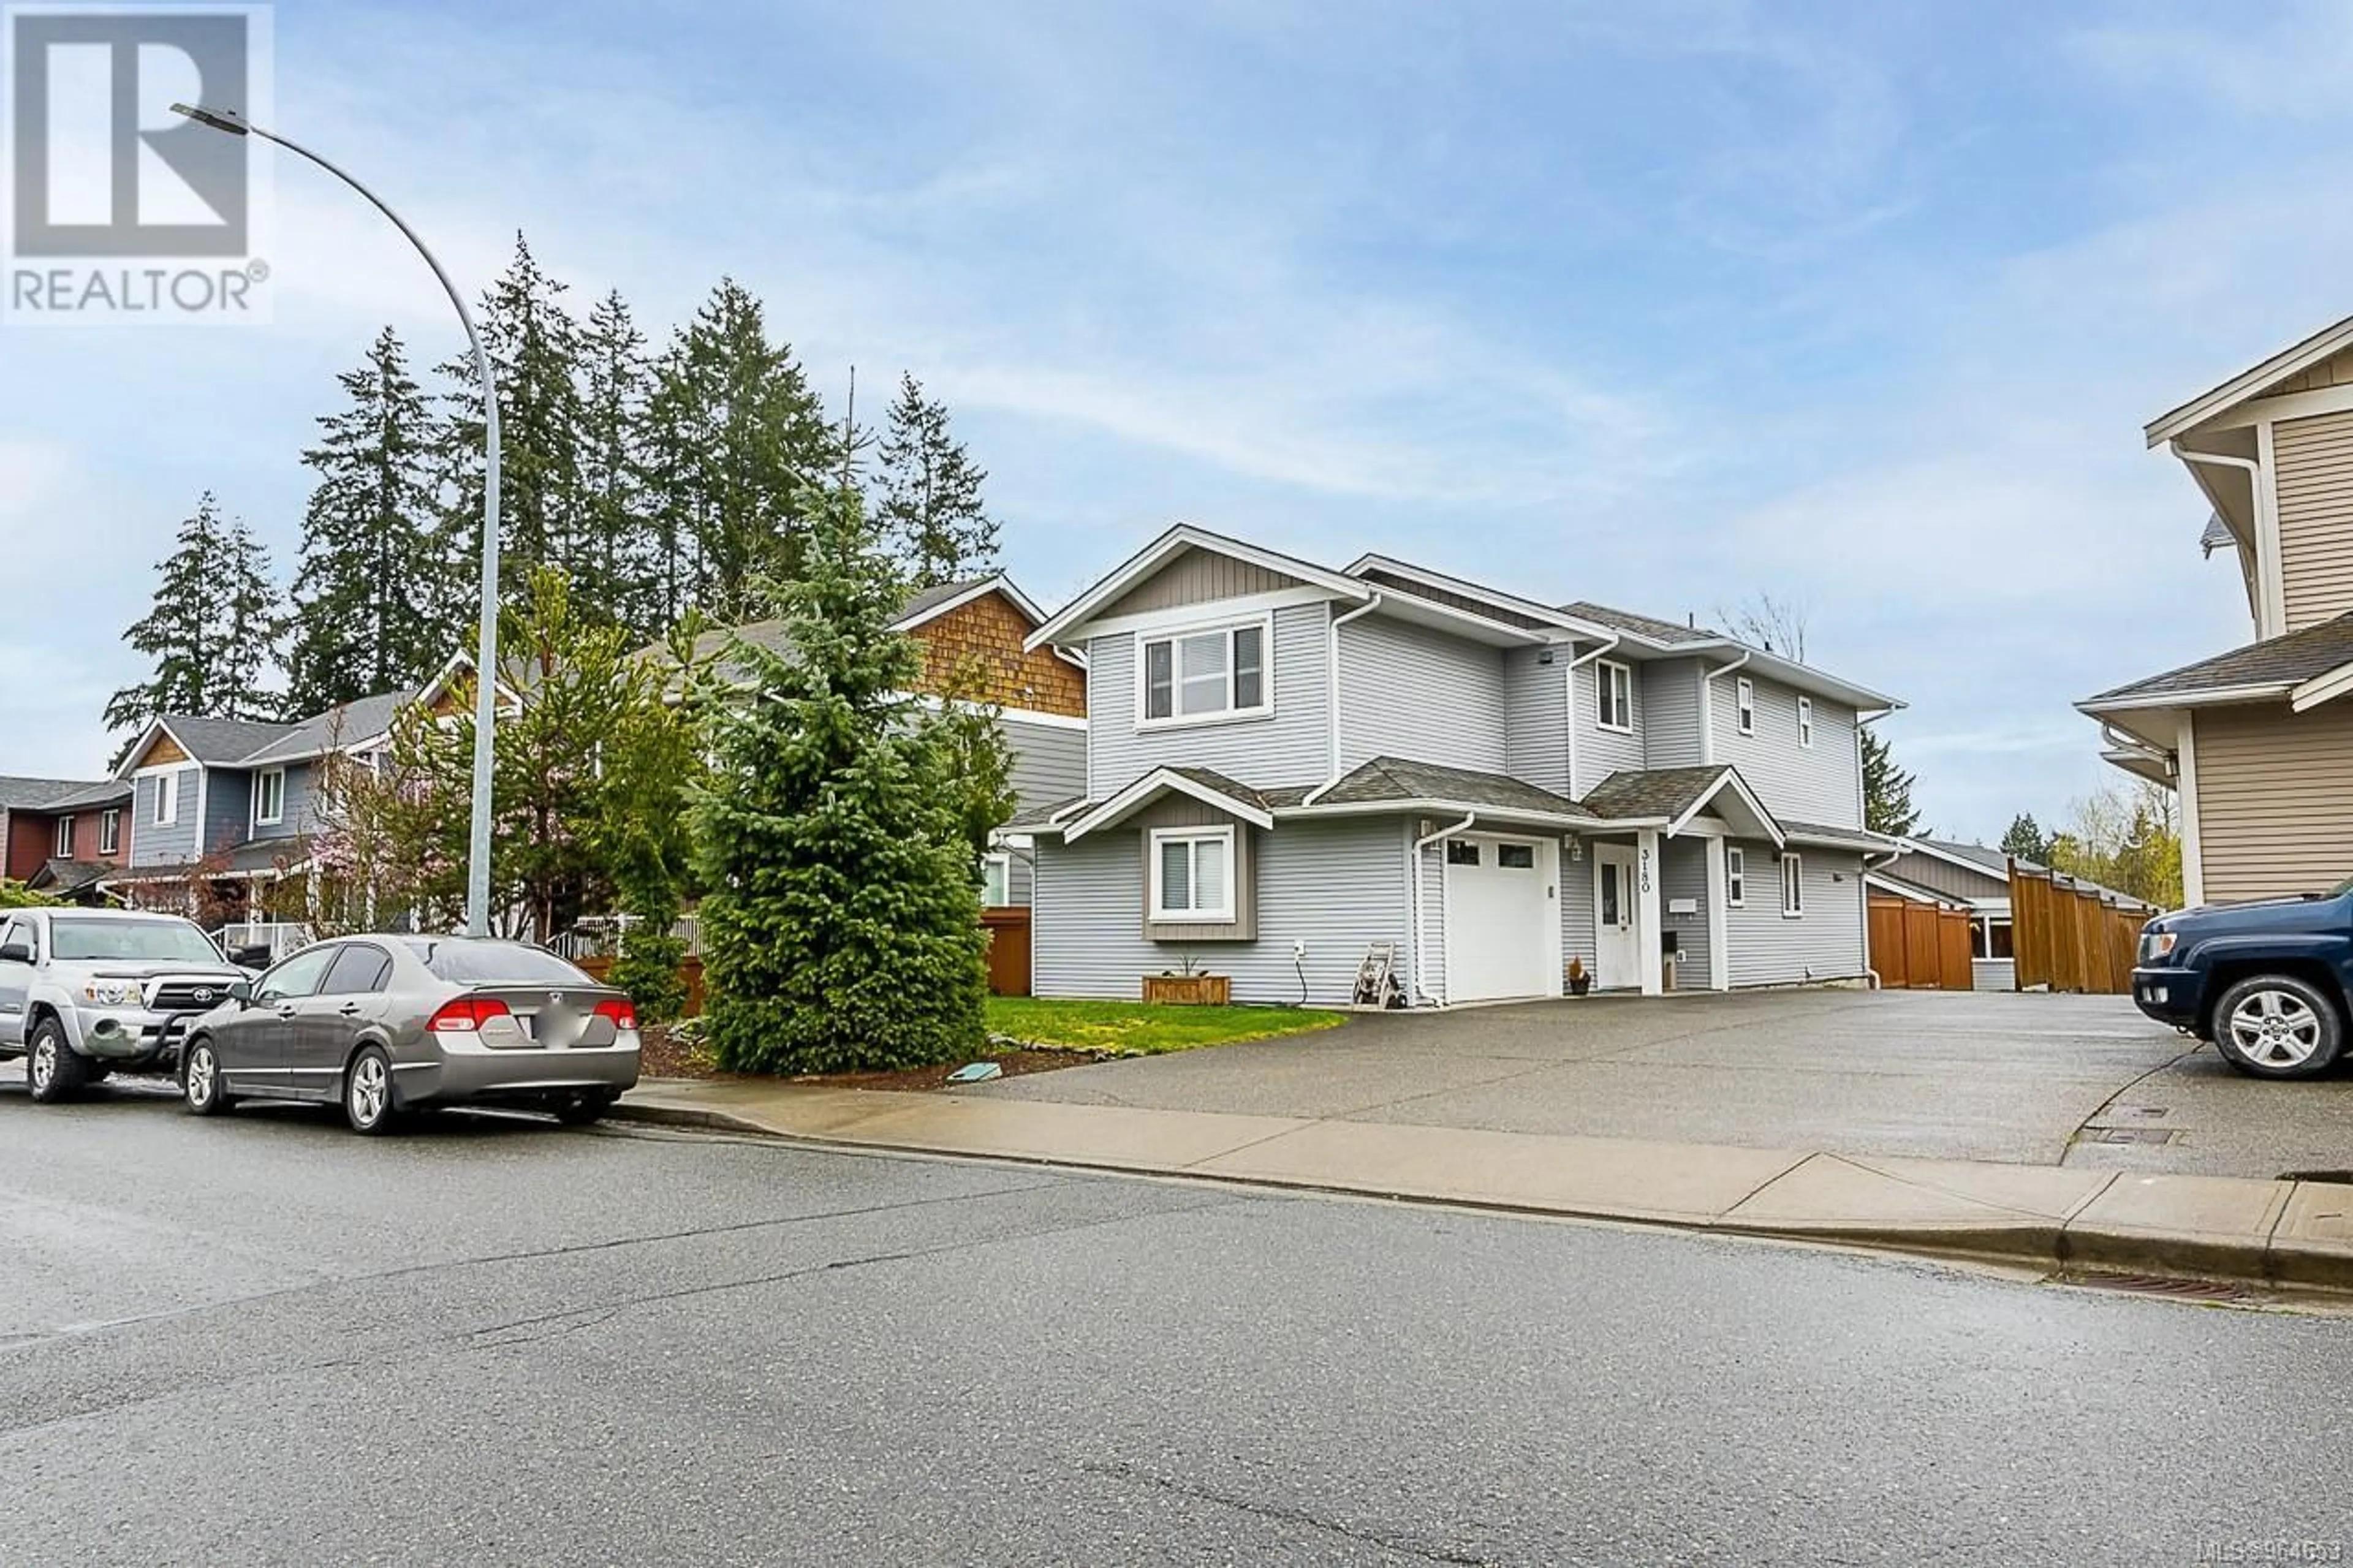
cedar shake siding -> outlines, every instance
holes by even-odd
[[[2353,411],[2283,422],[2274,427],[2284,631],[2291,634],[2353,611]]]
[[[921,624],[913,632],[923,657],[922,690],[974,697],[1001,708],[1083,719],[1088,711],[1085,672],[1046,647],[1024,652],[1023,642],[1034,627],[1021,611],[1000,593],[992,592]]]
[[[2212,708],[2198,711],[2194,722],[2197,826],[2206,899],[2216,903],[2322,892],[2353,872],[2353,700],[2340,700],[2300,716],[2274,705]]]

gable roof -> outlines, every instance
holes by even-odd
[[[1732,641],[1722,634],[1611,607],[1588,601],[1576,601],[1559,607],[1566,614],[1668,646]]]
[[[174,714],[159,715],[126,752],[117,773],[118,782],[135,771],[159,734],[170,737],[193,762],[210,767],[243,768],[278,765],[311,759],[386,732],[397,710],[417,694],[396,692],[359,699],[292,722],[276,723]]]
[[[1179,794],[1226,812],[1258,827],[1270,827],[1274,824],[1265,795],[1210,769],[1188,766],[1163,766],[1147,773],[1106,800],[1075,815],[1061,826],[1065,842],[1073,842],[1095,831],[1111,827],[1168,794]]]
[[[1592,814],[1576,801],[1509,775],[1386,756],[1370,759],[1314,798],[1315,806],[1425,804],[1592,821]]]
[[[1034,626],[1046,619],[1045,613],[1018,588],[1003,572],[917,591],[903,604],[893,629],[907,631],[993,592],[1004,595]]]
[[[1245,561],[1327,591],[1331,595],[1362,604],[1373,597],[1374,591],[1359,581],[1315,564],[1182,522],[1168,529],[1036,628],[1024,642],[1030,649],[1051,643],[1085,621],[1183,552],[1196,548]]]
[[[1716,764],[1670,769],[1628,770],[1613,773],[1584,798],[1585,807],[1604,818],[1665,819],[1670,834],[1681,831],[1702,811],[1729,791],[1744,821],[1736,825],[1770,839],[1778,847],[1787,840],[1784,828],[1730,764]]]
[[[2305,371],[2353,345],[2353,317],[2348,317],[2231,378],[2152,420],[2144,429],[2147,445],[2152,447],[2181,435],[2236,405],[2261,395],[2269,385]]]
[[[97,784],[79,781],[0,775],[0,810],[55,810],[92,790],[116,790],[121,787],[111,780]]]
[[[2104,692],[2074,705],[2087,714],[2150,707],[2186,707],[2227,701],[2287,698],[2304,684],[2319,680],[2353,662],[2353,614],[2240,648]]]

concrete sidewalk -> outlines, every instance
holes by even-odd
[[[1879,1247],[2064,1268],[2206,1277],[2284,1286],[2353,1289],[2353,1185],[1916,1159],[1311,1119],[1009,1100],[941,1093],[896,1093],[803,1085],[648,1079],[615,1108],[616,1118],[706,1126],[855,1147],[977,1157],[1453,1204],[1507,1211]]]

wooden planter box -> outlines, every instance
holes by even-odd
[[[1145,976],[1143,982],[1143,1000],[1148,1004],[1203,1005],[1225,1005],[1230,1003],[1230,977],[1223,975],[1195,974]]]

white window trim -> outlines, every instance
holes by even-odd
[[[1727,847],[1725,851],[1726,864],[1726,907],[1736,909],[1745,908],[1746,871],[1745,849],[1737,847]]]
[[[1804,917],[1802,857],[1795,853],[1786,853],[1780,857],[1782,913],[1783,919],[1799,919]]]
[[[1744,736],[1754,736],[1756,732],[1756,691],[1754,680],[1743,676],[1736,679],[1736,725],[1738,733]]]
[[[1605,659],[1597,661],[1597,729],[1616,733],[1630,734],[1633,729],[1632,717],[1634,684],[1632,668],[1627,663]],[[1625,698],[1619,722],[1611,722],[1605,716],[1605,699],[1609,694],[1613,672],[1625,679]]]
[[[99,844],[97,852],[103,857],[119,853],[121,841],[121,807],[113,807],[103,810],[100,815]]]
[[[286,770],[282,767],[260,771],[255,775],[253,784],[254,826],[278,826],[283,824],[285,792]],[[261,815],[264,782],[273,777],[278,781],[277,810],[269,815]]]
[[[156,774],[156,790],[153,826],[175,826],[178,820],[180,799],[179,783],[183,770],[175,769]]]
[[[56,822],[52,847],[58,858],[72,858],[77,819],[69,813],[58,817]]]
[[[1136,634],[1133,642],[1134,671],[1134,727],[1139,732],[1257,721],[1271,718],[1276,710],[1274,618],[1271,615],[1216,619]],[[1225,632],[1229,638],[1228,694],[1231,698],[1235,669],[1231,657],[1231,633],[1254,627],[1261,631],[1262,702],[1251,708],[1233,708],[1208,713],[1187,715],[1174,713],[1165,719],[1146,717],[1148,645],[1162,642],[1175,644],[1190,637]],[[1176,706],[1183,683],[1172,648],[1172,710]]]
[[[1812,699],[1800,695],[1797,700],[1799,738],[1799,747],[1810,750],[1813,745],[1814,732],[1814,720]]]
[[[989,907],[1006,907],[1011,897],[1011,856],[1004,852],[990,852],[981,857],[984,874],[982,891],[984,904]],[[987,870],[993,868],[1002,871],[1006,903],[987,905]]]
[[[1155,828],[1149,831],[1149,885],[1148,917],[1153,924],[1179,924],[1229,925],[1237,921],[1237,874],[1232,826],[1208,827]],[[1168,910],[1164,904],[1162,846],[1172,841],[1203,842],[1215,841],[1222,843],[1226,858],[1222,905],[1217,910]]]

